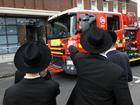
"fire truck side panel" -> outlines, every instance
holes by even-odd
[[[138,30],[136,34],[137,47],[140,51],[140,28],[138,28]]]

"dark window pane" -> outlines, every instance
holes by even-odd
[[[120,28],[119,20],[119,16],[115,16],[111,15],[107,17],[108,30],[119,30]]]
[[[41,26],[45,26],[46,22],[45,23],[45,19],[37,19],[36,22],[36,26],[39,27]]]
[[[0,25],[5,25],[5,19],[1,17],[0,18]]]
[[[26,19],[24,18],[17,18],[17,25],[26,25]]]
[[[5,26],[0,26],[0,35],[6,34],[6,31]]]
[[[15,26],[7,26],[7,34],[17,34],[17,27]]]
[[[6,38],[6,36],[0,36],[0,44],[6,44],[7,43]]]
[[[32,18],[28,18],[26,21],[27,23],[25,24],[30,25],[35,25],[36,23],[36,19]]]
[[[15,36],[8,36],[8,44],[17,43],[18,43],[17,35],[13,35]]]
[[[6,18],[6,25],[15,25],[16,23],[16,18]]]

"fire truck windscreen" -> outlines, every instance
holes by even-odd
[[[66,14],[61,16],[60,17],[53,20],[49,22],[48,33],[48,39],[52,39],[63,38],[69,37],[75,34],[76,30],[76,16],[74,15],[70,15]]]

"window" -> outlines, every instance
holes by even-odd
[[[3,54],[8,53],[7,50],[8,52],[7,48],[7,45],[0,45],[0,54]],[[1,39],[0,38],[0,40],[1,40]]]
[[[0,44],[6,44],[7,43],[6,38],[6,36],[0,36]]]
[[[114,31],[115,30],[119,30],[120,28],[119,20],[119,16],[117,16],[109,15],[107,18],[107,24],[108,30],[110,30]]]
[[[11,35],[13,36],[8,36],[8,42],[9,44],[18,43],[18,40],[16,35]]]
[[[17,27],[15,26],[7,26],[7,34],[17,34]]]
[[[2,35],[6,34],[6,30],[5,26],[0,26],[0,35]]]
[[[84,1],[82,0],[77,0],[77,7],[78,7],[82,9],[84,9]]]
[[[108,2],[103,2],[103,11],[108,11]]]
[[[32,18],[28,18],[27,20],[26,18],[26,25],[35,25],[36,23],[36,19]]]
[[[123,0],[122,3],[122,13],[126,13],[126,0]]]
[[[17,52],[16,51],[18,47],[20,43],[20,45],[24,44],[27,38],[26,36],[30,36],[28,35],[27,34],[27,26],[32,26],[39,27],[43,27],[43,28],[46,32],[45,28],[45,24],[43,20],[46,20],[43,18],[41,18],[42,20],[40,24],[40,19],[32,18],[33,17],[29,18],[22,18],[10,17],[6,17],[2,16],[4,17],[0,17],[0,54],[4,54]],[[43,34],[41,33],[36,35],[39,35],[37,36],[43,37],[40,34]],[[42,32],[40,28],[39,30]],[[43,35],[45,33],[44,31]],[[43,38],[39,38],[41,39]],[[36,21],[37,20],[39,21]]]
[[[11,53],[15,53],[17,50],[19,46],[16,44],[11,44],[13,45],[8,45],[7,49],[8,47],[8,52]]]
[[[17,25],[26,25],[26,19],[24,18],[17,18]]]
[[[97,0],[91,0],[91,10],[97,10]]]
[[[5,19],[1,17],[0,20],[0,25],[5,25]]]
[[[114,12],[118,12],[118,0],[113,0],[113,10]]]
[[[66,14],[64,15],[60,17],[58,17],[60,18],[55,20],[51,22],[50,21],[50,25],[48,25],[48,37],[47,35],[48,39],[66,38],[67,37],[73,36],[76,32],[76,16],[74,15],[70,15]]]
[[[16,18],[6,18],[6,25],[16,25]]]

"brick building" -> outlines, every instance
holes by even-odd
[[[79,7],[79,8],[96,10],[111,11],[126,13],[129,12],[135,12],[137,16],[137,4],[135,0],[0,0],[0,55],[3,54],[7,54],[14,53],[18,47],[19,46],[23,43],[24,43],[25,38],[29,35],[27,34],[28,28],[28,26],[31,26],[40,27],[43,37],[44,35],[45,37],[47,21],[48,17],[53,15],[61,11],[75,7]]]
[[[77,6],[81,8],[88,9],[93,9],[97,8],[99,10],[115,11],[120,12],[137,12],[137,5],[136,0],[0,0],[0,7],[6,7],[15,8],[32,9],[46,10],[51,11],[61,11],[72,8]]]

